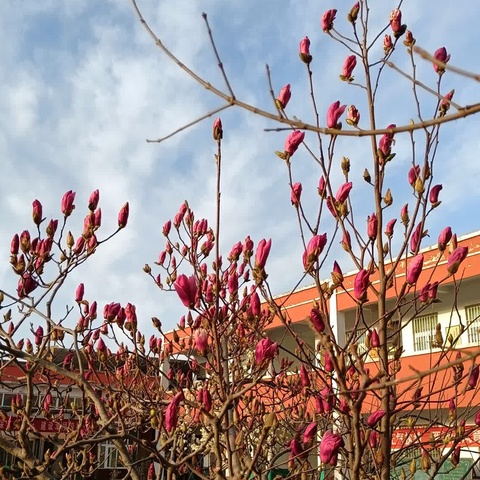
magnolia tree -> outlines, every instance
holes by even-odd
[[[138,18],[159,47],[189,75],[227,102],[219,110],[235,105],[277,122],[286,142],[276,154],[284,162],[304,251],[302,279],[309,278],[317,288],[307,320],[316,339],[312,344],[301,338],[280,302],[273,297],[268,282],[268,259],[273,239],[255,239],[248,236],[222,255],[220,250],[221,220],[222,121],[216,118],[213,125],[214,159],[217,168],[216,219],[197,218],[187,201],[163,228],[166,243],[157,260],[143,268],[158,289],[174,291],[186,310],[174,331],[165,332],[159,319],[153,318],[154,335],[139,331],[135,306],[125,302],[99,306],[88,291],[88,280],[79,285],[71,306],[60,319],[52,308],[68,275],[104,247],[104,243],[128,224],[128,203],[119,211],[117,231],[102,237],[98,190],[89,197],[83,226],[71,226],[76,193],[68,191],[61,201],[61,219],[47,221],[38,199],[33,202],[33,227],[13,236],[10,262],[19,284],[16,292],[1,291],[2,324],[0,328],[1,380],[4,390],[12,392],[11,411],[3,412],[0,448],[15,459],[1,474],[37,478],[65,478],[94,475],[106,462],[99,445],[113,444],[121,478],[176,478],[193,475],[200,479],[297,477],[412,478],[420,470],[430,477],[456,469],[466,442],[480,424],[478,405],[479,348],[461,352],[455,346],[469,325],[460,318],[461,330],[445,339],[439,324],[431,344],[429,369],[400,374],[405,362],[401,331],[437,300],[439,286],[447,282],[457,287],[468,250],[446,224],[439,237],[436,260],[427,277],[422,276],[429,214],[440,206],[441,186],[432,177],[441,131],[451,121],[479,112],[479,105],[464,107],[453,103],[454,92],[442,89],[444,75],[456,75],[459,80],[472,75],[450,65],[446,46],[431,55],[416,47],[414,35],[402,22],[401,10],[395,8],[379,32],[369,33],[369,7],[361,0],[337,17],[336,9],[320,14],[322,31],[345,49],[346,57],[339,75],[346,88],[355,88],[365,112],[337,100],[321,112],[314,87],[309,37],[300,40],[298,68],[305,68],[310,88],[298,94],[312,102],[314,123],[302,123],[287,111],[292,89],[288,84],[272,97],[274,109],[266,112],[235,97],[209,28],[209,33],[226,85],[225,90],[208,83],[178,60],[154,34],[133,1]],[[376,101],[387,66],[411,82],[417,124],[377,126],[378,109]],[[364,179],[352,178],[349,158],[337,159],[336,142],[347,135],[353,145],[363,137],[369,139],[371,156],[364,160]],[[338,292],[347,292],[355,308],[354,330],[344,338],[333,323],[329,299]],[[296,180],[295,157],[300,148],[313,159],[311,172],[319,178],[318,190],[309,193]],[[389,173],[395,162],[396,139],[411,143],[411,158],[405,172],[392,183]],[[418,54],[428,60],[436,75],[436,84],[429,86],[415,74]],[[272,323],[279,324],[296,345],[289,352],[270,335]],[[341,266],[347,257],[356,270],[351,288],[346,285]],[[409,443],[394,446],[392,439],[397,428],[410,429]],[[409,188],[410,198],[400,210],[394,207],[395,188],[402,192]],[[39,457],[32,444],[40,438],[52,446]],[[411,62],[410,73],[395,67],[394,59]],[[323,266],[332,266],[331,279],[324,281]],[[366,207],[371,212],[367,219],[353,213]],[[431,97],[425,108],[418,99],[426,92]],[[344,250],[341,259],[334,247],[340,242]],[[356,204],[353,195],[357,189],[363,193]],[[49,428],[39,428],[40,420],[48,421]],[[316,203],[315,213],[303,207]],[[375,305],[375,317],[371,320],[370,305]],[[442,437],[432,434],[442,427]]]

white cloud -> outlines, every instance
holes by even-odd
[[[143,323],[156,314],[172,326],[183,311],[173,295],[161,295],[141,270],[145,263],[153,263],[165,243],[160,231],[165,220],[174,215],[183,199],[187,199],[198,215],[214,220],[214,150],[210,119],[160,145],[146,143],[144,139],[161,137],[221,104],[162,54],[141,26],[128,2],[67,1],[60,6],[54,1],[21,5],[11,0],[0,5],[0,86],[2,175],[0,179],[0,205],[2,213],[0,240],[4,263],[0,271],[0,284],[14,285],[8,264],[8,247],[12,233],[28,227],[32,199],[42,199],[47,217],[59,215],[60,198],[67,189],[77,190],[77,209],[71,225],[77,235],[81,229],[89,193],[100,187],[105,232],[115,230],[117,211],[127,199],[131,205],[131,224],[73,276],[60,303],[70,303],[77,283],[84,280],[89,294],[101,301],[136,302]],[[209,81],[224,88],[200,12],[207,11],[225,67],[239,96],[266,109],[272,109],[265,73],[265,62],[271,66],[274,89],[292,83],[293,97],[287,111],[307,121],[314,121],[305,68],[298,58],[298,42],[307,34],[312,40],[314,83],[322,125],[328,107],[334,100],[356,104],[362,111],[362,127],[366,128],[366,103],[357,99],[361,90],[337,81],[346,52],[319,29],[322,11],[316,2],[290,2],[279,8],[277,2],[192,2],[146,1],[138,2],[148,22],[182,61],[200,72]],[[222,188],[222,247],[227,254],[232,244],[250,234],[256,240],[273,237],[270,275],[275,293],[293,286],[301,274],[301,247],[284,164],[273,153],[282,148],[287,132],[264,133],[273,122],[231,109],[221,113],[225,128]],[[438,160],[438,178],[443,184],[444,211],[455,218],[458,234],[478,229],[475,219],[457,214],[479,199],[475,183],[478,173],[476,129],[478,121],[474,118],[445,127]],[[404,3],[404,20],[413,30],[419,44],[432,50],[444,43],[452,54],[452,63],[474,69],[475,56],[467,41],[472,35],[458,35],[458,22],[461,17],[464,32],[475,31],[475,2],[463,1],[463,10],[456,5],[434,10],[417,2]],[[363,169],[371,164],[369,140],[338,139],[334,160],[333,174],[335,189],[343,182],[339,166],[342,154],[352,158],[353,197],[361,203],[355,219],[360,230],[371,210],[369,187],[362,180]],[[390,71],[386,71],[386,84],[378,99],[385,107],[378,119],[378,126],[415,118],[409,82]],[[408,135],[397,136],[397,155],[388,178],[394,193],[392,217],[409,198],[405,172],[411,162]],[[305,210],[313,213],[319,203],[316,188],[320,173],[313,160],[301,149],[292,160],[294,181],[303,181]],[[476,86],[448,73],[442,80],[442,90],[456,87],[460,104],[475,102]],[[431,86],[436,79],[430,63],[417,60],[419,78]],[[372,20],[375,28],[388,24],[389,7],[385,6]],[[344,22],[346,12],[339,8],[336,24],[344,33],[349,31]],[[394,61],[401,66],[409,64],[402,44]],[[443,227],[442,213],[432,217],[432,232]],[[327,213],[319,229],[331,233],[332,221]],[[315,135],[308,133],[307,142],[316,150]],[[325,272],[328,276],[332,262],[325,263]],[[379,55],[380,49],[372,49],[372,58]]]

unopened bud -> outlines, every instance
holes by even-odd
[[[365,168],[363,176],[364,179],[367,183],[371,183],[371,176],[368,170],[368,169]]]

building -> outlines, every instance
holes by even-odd
[[[480,395],[478,388],[468,392],[459,392],[452,389],[453,368],[443,369],[442,365],[456,359],[458,352],[465,357],[464,366],[467,372],[473,362],[466,360],[469,352],[480,352],[480,231],[458,239],[459,245],[468,247],[469,253],[455,277],[447,275],[446,256],[436,246],[423,250],[424,257],[423,270],[417,283],[420,286],[438,281],[440,285],[435,300],[417,309],[414,302],[405,306],[398,317],[391,319],[394,334],[390,337],[392,357],[399,348],[403,351],[401,368],[395,373],[400,385],[406,386],[399,400],[407,402],[410,415],[405,415],[399,427],[395,429],[393,436],[393,449],[405,451],[404,466],[422,453],[407,448],[413,438],[429,441],[433,438],[446,438],[452,431],[449,408],[450,400],[454,399],[456,408],[467,420],[465,427],[467,434],[462,446],[461,467],[468,478],[480,477],[479,466],[468,470],[480,457],[480,431],[474,424],[474,417],[480,404]],[[369,332],[375,329],[378,318],[378,307],[372,299],[364,305],[362,319],[357,316],[357,304],[352,295],[356,271],[344,275],[342,288],[337,288],[328,300],[331,326],[339,343],[354,342],[371,370],[378,368],[378,355],[367,339]],[[49,435],[62,434],[62,430],[78,420],[74,409],[89,409],[80,389],[64,379],[60,379],[50,406],[54,416],[44,414],[41,409],[50,382],[44,382],[40,374],[35,379],[38,409],[31,421],[39,435],[34,442],[34,449],[40,457],[53,446],[49,444]],[[316,286],[307,286],[290,294],[276,296],[276,300],[289,320],[291,329],[313,351],[317,350],[319,340],[309,320],[312,306],[317,299]],[[191,372],[192,350],[175,348],[166,358],[161,377],[165,392],[173,391],[180,386],[204,381],[207,376],[202,357],[198,356],[194,359],[200,367]],[[20,375],[18,367],[4,365],[0,371],[0,431],[5,436],[16,427],[12,403],[16,396],[25,394],[24,380]],[[295,352],[297,343],[278,318],[274,318],[267,331],[267,336],[281,347],[283,357],[290,361],[291,374],[298,373],[299,361],[287,352]],[[96,454],[101,466],[95,473],[95,478],[112,477],[113,472],[121,472],[117,451],[111,443],[99,444]],[[444,388],[430,396],[436,407],[432,409],[419,411],[411,397],[420,386],[426,390],[439,382]],[[405,261],[400,261],[396,280],[404,284]],[[10,466],[15,460],[0,451],[0,463]],[[396,301],[395,284],[388,292],[388,301],[393,305]],[[431,370],[431,374],[419,381],[414,372]],[[166,335],[166,343],[180,334],[172,332]],[[408,416],[416,418],[415,425],[408,425]],[[98,372],[100,382],[107,382],[107,377]],[[208,458],[204,458],[202,467],[208,467]],[[62,363],[65,355],[59,355],[57,362]],[[65,409],[67,395],[70,408]],[[372,276],[371,281],[375,286],[376,279]],[[442,480],[450,480],[446,473]],[[422,478],[418,472],[415,478]]]

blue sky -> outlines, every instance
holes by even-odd
[[[61,195],[71,189],[77,192],[76,209],[71,228],[80,231],[90,191],[100,188],[105,233],[115,227],[117,212],[126,200],[131,204],[130,226],[71,277],[60,303],[71,303],[78,281],[86,283],[86,296],[102,304],[112,301],[136,303],[142,325],[148,325],[153,314],[172,327],[184,310],[174,294],[160,293],[141,270],[145,263],[153,264],[165,244],[161,232],[164,221],[173,216],[186,198],[199,217],[214,218],[214,148],[210,119],[160,145],[146,143],[145,138],[157,138],[221,104],[163,56],[140,25],[128,0],[82,0],[29,2],[3,1],[0,7],[0,151],[2,162],[0,181],[0,207],[2,212],[0,286],[12,290],[16,280],[9,270],[8,251],[12,234],[30,227],[31,201],[41,199],[46,217],[58,216]],[[320,30],[320,17],[326,8],[338,8],[337,28],[346,33],[350,32],[344,18],[352,2],[327,3],[286,1],[242,2],[169,0],[159,1],[139,0],[139,6],[152,28],[180,58],[214,84],[223,87],[200,13],[207,12],[226,68],[239,98],[271,110],[264,64],[270,64],[275,90],[291,82],[293,94],[288,113],[312,122],[305,69],[298,58],[298,43],[307,34],[312,42],[314,79],[322,122],[329,104],[338,99],[364,110],[359,90],[337,80],[347,53]],[[223,250],[227,254],[232,244],[249,234],[257,241],[264,237],[273,239],[269,271],[275,294],[290,289],[302,273],[300,242],[284,164],[273,153],[283,148],[285,133],[266,133],[262,130],[273,123],[232,108],[221,114],[225,129],[223,185]],[[443,128],[434,183],[443,183],[442,204],[428,225],[433,244],[440,230],[448,223],[459,235],[480,229],[476,211],[480,205],[479,181],[479,118],[471,117]],[[431,2],[403,2],[403,18],[421,46],[431,52],[444,45],[452,56],[451,63],[471,71],[478,68],[477,6],[475,0],[460,0],[433,7]],[[403,124],[416,117],[409,82],[389,70],[379,97],[379,122]],[[353,198],[361,204],[356,217],[365,217],[372,211],[371,196],[360,175],[372,164],[367,140],[338,139],[336,156],[349,156],[352,163]],[[409,137],[397,135],[396,156],[388,178],[394,197],[392,218],[410,197],[406,176],[411,160]],[[319,170],[303,150],[294,156],[294,180],[303,182],[307,210],[314,211]],[[455,101],[462,105],[478,102],[478,85],[448,72],[442,81],[444,93],[455,87]],[[372,3],[372,30],[384,28],[395,2]],[[429,63],[418,60],[418,76],[433,89],[437,77]],[[402,67],[408,64],[402,46],[392,60]],[[331,231],[332,223],[326,217],[321,231]],[[313,134],[305,138],[315,147]],[[328,276],[333,258],[324,272]]]

